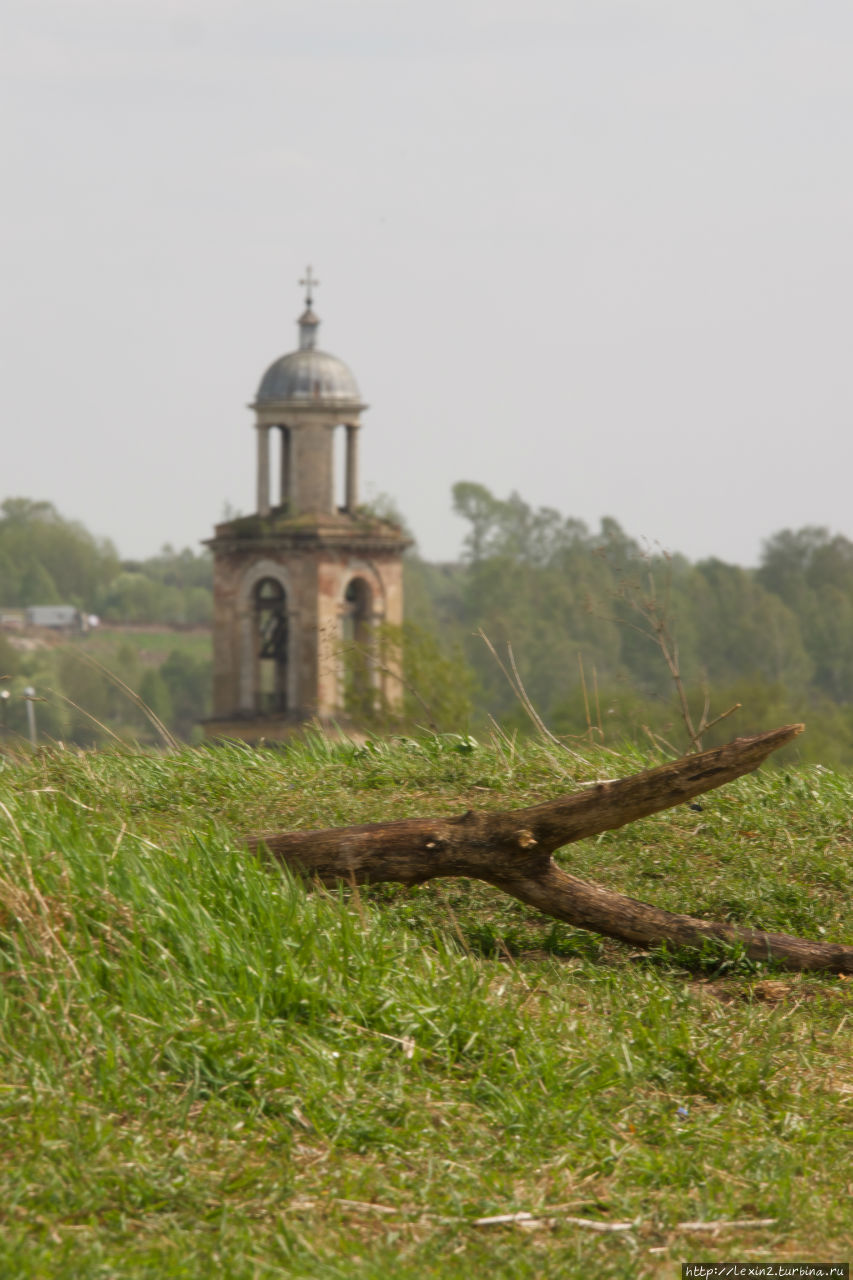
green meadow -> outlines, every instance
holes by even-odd
[[[318,1277],[677,1277],[686,1260],[849,1261],[853,1238],[853,978],[785,973],[730,955],[641,951],[552,921],[482,884],[455,879],[410,889],[313,889],[245,850],[247,833],[530,805],[597,777],[627,774],[659,761],[648,753],[582,748],[579,755],[499,736],[489,742],[448,735],[356,744],[311,736],[279,752],[233,745],[173,751],[48,749],[0,755],[0,1142],[0,1273],[5,1277]],[[815,766],[768,768],[686,806],[564,849],[557,858],[574,873],[668,908],[816,938],[850,942],[852,777]]]

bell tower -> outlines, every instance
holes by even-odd
[[[263,375],[252,407],[256,440],[256,513],[219,524],[209,542],[214,558],[214,671],[213,712],[205,727],[208,735],[253,739],[283,737],[302,721],[355,720],[377,706],[392,710],[401,704],[402,687],[396,672],[396,656],[378,653],[379,627],[402,624],[402,553],[410,543],[399,528],[358,508],[358,443],[364,404],[352,373],[341,360],[317,348],[318,316],[314,313],[313,292],[318,283],[309,267],[301,283],[306,290],[304,311],[299,319],[299,348],[275,361]]]

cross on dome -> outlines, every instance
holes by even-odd
[[[306,289],[306,296],[305,301],[306,307],[310,308],[313,303],[312,291],[314,287],[318,286],[320,282],[313,275],[313,268],[309,265],[306,270],[305,277],[298,282]]]

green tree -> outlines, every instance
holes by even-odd
[[[810,602],[804,593],[826,585],[833,585],[848,595],[853,595],[853,542],[840,535],[833,535],[826,527],[807,526],[795,531],[788,529],[778,532],[764,542],[757,578],[764,587],[778,595],[791,607]]]
[[[472,482],[458,482],[453,487],[453,508],[455,513],[468,521],[471,526],[463,541],[464,557],[471,562],[477,563],[493,550],[493,540],[500,525],[504,504],[494,497],[485,486]]]
[[[156,556],[143,560],[122,561],[120,573],[111,581],[100,597],[98,609],[105,621],[127,623],[157,623],[174,627],[209,625],[212,618],[212,558],[207,551],[197,554],[188,548],[177,552],[167,543]]]
[[[814,665],[814,685],[839,705],[853,703],[853,593],[847,593],[838,586],[827,583],[818,587],[813,594],[814,607],[803,620],[806,644]]]
[[[755,575],[744,569],[714,559],[697,564],[691,587],[702,661],[712,684],[729,681],[743,675],[758,676],[772,684],[780,682],[793,689],[806,687],[811,674],[811,665],[796,616],[782,600],[765,589]]]
[[[58,603],[63,599],[52,576],[43,563],[36,561],[30,561],[20,576],[19,603],[24,606],[43,605]]]
[[[443,645],[436,633],[407,621],[401,628],[384,627],[380,640],[381,647],[402,654],[402,665],[405,719],[410,723],[424,725],[438,732],[462,732],[468,729],[472,708],[473,676],[458,645]]]
[[[5,597],[2,602],[8,606],[54,602],[59,600],[90,611],[98,592],[115,574],[119,560],[111,543],[94,538],[80,523],[63,518],[52,504],[23,498],[8,498],[0,504],[0,581]],[[51,583],[53,594],[45,595]]]
[[[213,597],[211,589],[199,586],[189,586],[185,592],[185,620],[187,625],[195,627],[208,626],[212,623],[213,613]]]
[[[160,620],[164,587],[140,571],[122,570],[109,584],[100,598],[99,611],[104,621],[128,623],[144,623]]]
[[[139,694],[142,700],[160,721],[168,727],[173,726],[175,721],[174,710],[168,686],[159,669],[149,668],[143,673],[139,689]]]
[[[7,606],[21,605],[22,600],[20,571],[13,558],[0,544],[0,604]]]
[[[193,736],[199,721],[209,714],[211,691],[211,661],[194,658],[174,648],[160,667],[159,672],[172,705],[172,716],[168,727],[181,737],[188,739]]]
[[[16,674],[20,666],[19,654],[4,634],[0,631],[0,690],[7,686],[2,682]]]

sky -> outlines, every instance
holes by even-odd
[[[853,5],[838,0],[5,0],[0,63],[0,153],[2,157],[0,495],[46,499],[133,558],[154,554],[163,544],[198,547],[227,510],[254,510],[255,443],[249,407],[266,366],[296,346],[305,265],[315,268],[321,346],[349,364],[369,406],[361,436],[362,492],[392,496],[429,560],[456,559],[467,526],[452,513],[451,485],[465,479],[588,522],[613,515],[632,536],[688,556],[757,564],[763,539],[781,529],[818,523],[853,539],[853,395],[850,348],[853,277]]]

